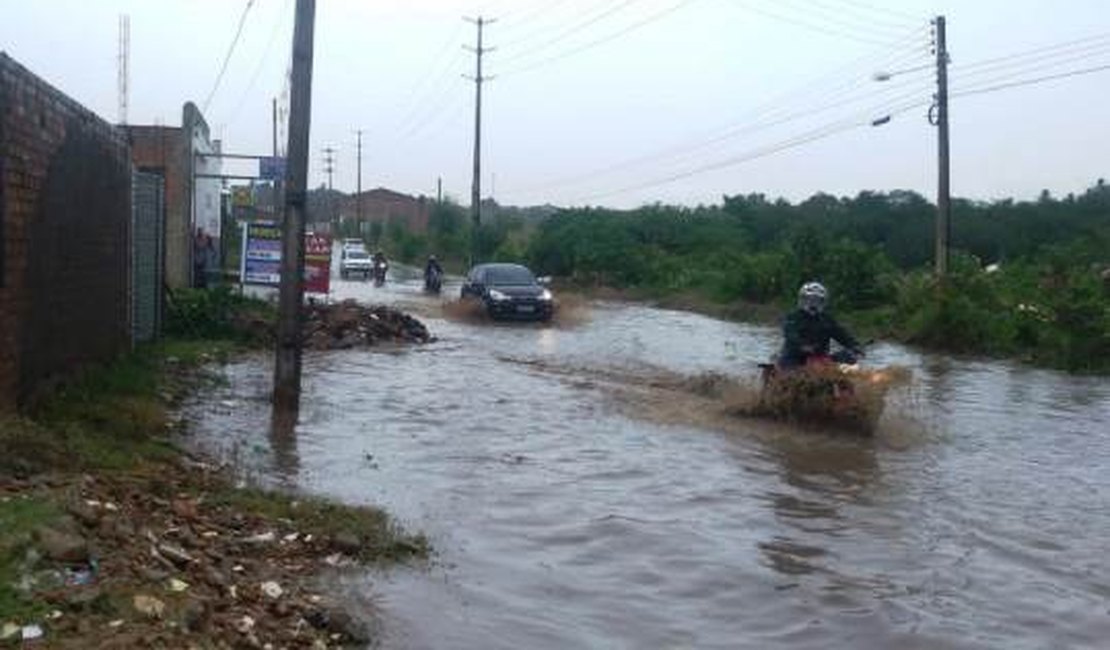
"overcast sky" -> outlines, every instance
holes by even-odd
[[[953,93],[1110,65],[1110,4],[1105,0],[545,0],[318,0],[310,181],[324,183],[322,147],[337,148],[335,187],[351,192],[356,184],[355,129],[364,129],[363,188],[383,186],[411,193],[434,194],[439,175],[448,194],[468,203],[473,135],[473,85],[460,75],[473,72],[474,56],[461,48],[474,42],[475,28],[462,15],[497,18],[486,30],[486,72],[496,77],[485,86],[483,193],[506,203],[602,204],[628,207],[649,202],[714,203],[724,194],[759,192],[797,200],[818,191],[849,195],[864,189],[914,189],[933,196],[936,174],[936,135],[925,118],[934,88],[929,18],[947,16]],[[229,152],[268,154],[271,148],[271,98],[281,96],[289,60],[294,0],[253,0],[220,84],[215,83],[248,0],[0,0],[0,49],[107,119],[117,120],[118,15],[130,15],[130,123],[180,124],[182,103],[196,101]],[[952,104],[953,193],[973,198],[1033,197],[1044,187],[1057,194],[1081,191],[1110,170],[1110,69],[1033,85],[955,97]],[[879,70],[906,71],[883,83],[871,78]],[[872,128],[869,120],[894,113],[889,124]]]

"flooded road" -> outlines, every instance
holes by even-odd
[[[718,416],[711,399],[645,377],[695,377],[710,371],[745,378],[778,342],[774,330],[635,305],[597,303],[575,327],[481,325],[442,318],[438,301],[421,296],[415,280],[375,289],[365,283],[336,281],[337,296],[396,304],[413,310],[441,340],[428,346],[395,350],[315,353],[306,357],[304,406],[296,443],[271,444],[267,435],[270,357],[244,360],[226,368],[230,383],[192,407],[201,443],[232,453],[272,477],[349,501],[382,505],[407,526],[427,532],[438,555],[429,565],[351,578],[346,586],[377,601],[386,648],[1105,648],[1110,633],[1110,382],[997,363],[928,356],[894,346],[876,346],[869,362],[910,366],[915,380],[873,441],[835,437]]]

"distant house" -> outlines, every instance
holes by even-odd
[[[345,221],[361,221],[366,224],[379,223],[385,225],[400,220],[411,233],[427,233],[432,202],[424,196],[415,197],[383,188],[376,188],[357,195],[344,196],[339,211],[340,218]]]

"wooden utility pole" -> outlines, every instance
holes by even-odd
[[[935,117],[938,135],[938,186],[936,232],[935,237],[935,271],[937,276],[942,278],[947,274],[949,263],[949,252],[951,228],[950,197],[950,161],[949,138],[948,87],[947,69],[949,60],[946,44],[946,22],[944,16],[939,16],[934,20],[935,38],[935,48],[938,86],[935,106],[936,110]]]
[[[476,74],[471,79],[475,82],[476,90],[475,113],[475,127],[471,203],[472,221],[471,244],[471,263],[477,263],[477,254],[478,230],[481,223],[480,184],[481,172],[481,127],[482,83],[492,78],[483,77],[483,55],[494,48],[483,48],[483,26],[494,23],[495,19],[487,20],[480,16],[475,19],[465,18],[477,26],[477,43],[475,48],[465,48],[475,53],[476,57]]]
[[[305,223],[311,108],[315,0],[297,0],[293,44],[292,82],[287,153],[288,157],[285,175],[285,199],[277,344],[275,360],[273,404],[275,418],[287,421],[299,411],[302,341],[302,319]]]

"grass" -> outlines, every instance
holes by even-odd
[[[421,534],[411,535],[401,530],[384,511],[372,507],[344,505],[316,497],[305,497],[255,489],[234,489],[229,487],[214,495],[213,503],[241,512],[252,514],[271,520],[286,521],[303,534],[333,538],[339,535],[346,535],[358,540],[360,546],[359,559],[368,562],[391,562],[427,556],[429,549],[428,540]]]
[[[28,561],[27,551],[32,548],[34,531],[55,521],[62,513],[57,504],[45,497],[11,496],[0,498],[0,625],[9,622],[28,622],[41,619],[47,608],[45,604],[20,590],[18,586],[21,578],[26,572]]]

